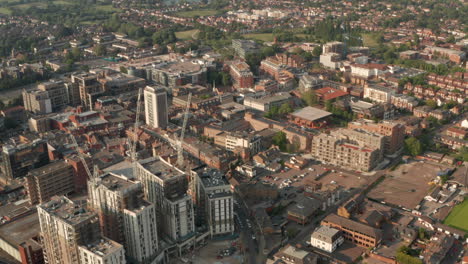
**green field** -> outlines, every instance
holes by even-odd
[[[263,41],[267,42],[271,42],[274,40],[274,36],[273,33],[258,33],[256,34],[244,34],[243,37],[247,39],[251,39]]]
[[[361,33],[363,44],[364,46],[371,47],[375,47],[379,46],[378,42],[377,41],[377,36],[374,32],[374,34],[370,33],[363,33],[362,35]]]
[[[448,216],[444,221],[444,224],[462,230],[466,232],[468,232],[468,199],[465,199],[464,202],[454,207],[450,214]]]
[[[175,15],[181,17],[194,18],[192,17],[200,16],[198,17],[207,16],[216,15],[218,12],[218,10],[210,9],[206,9],[208,10],[198,10],[186,11],[176,12]]]
[[[0,7],[0,14],[10,15],[12,12],[10,9],[4,7]]]
[[[187,40],[195,38],[197,38],[197,36],[199,32],[199,30],[195,29],[192,30],[176,32],[175,34],[177,38],[183,40]]]
[[[121,11],[120,9],[116,8],[115,8],[111,5],[97,5],[95,8],[98,10],[106,12],[117,12]]]

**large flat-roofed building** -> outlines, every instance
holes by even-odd
[[[102,238],[96,242],[83,245],[79,246],[80,264],[126,264],[125,251],[123,246],[116,242],[106,238]]]
[[[395,91],[391,88],[379,85],[371,84],[366,84],[364,88],[364,98],[367,98],[373,101],[380,103],[389,103],[391,102],[391,98],[395,93]]]
[[[197,225],[206,225],[208,228],[212,237],[221,235],[232,234],[234,231],[234,217],[233,194],[229,183],[225,177],[220,171],[206,166],[202,166],[191,171],[191,192],[195,202],[197,210]]]
[[[248,108],[252,108],[261,111],[267,112],[274,107],[280,107],[282,104],[290,102],[292,97],[289,93],[280,93],[270,96],[266,96],[259,98],[249,97],[245,97],[244,100],[244,105]]]
[[[287,210],[287,217],[289,220],[297,222],[299,224],[304,225],[310,222],[315,213],[321,208],[321,202],[315,198],[304,196],[294,204],[289,206]]]
[[[27,175],[28,171],[46,165],[49,161],[48,150],[46,140],[38,139],[31,142],[22,143],[17,145],[12,145],[8,144],[4,145],[2,151],[2,155],[3,163],[2,170],[7,179],[19,178]]]
[[[39,219],[37,213],[33,213],[4,224],[0,225],[0,249],[2,250],[15,259],[18,263],[27,264],[40,264],[44,263],[43,251],[39,235],[40,231]]]
[[[368,248],[375,247],[379,245],[381,241],[382,237],[382,231],[362,223],[346,218],[339,216],[335,214],[331,214],[321,221],[321,226],[328,226],[342,231],[345,239],[350,241],[360,246]]]
[[[160,128],[165,129],[168,124],[168,110],[167,93],[165,89],[161,87],[157,87],[147,86],[144,91],[145,110],[146,124],[153,128]]]
[[[93,110],[93,105],[96,99],[100,96],[104,94],[104,89],[98,81],[98,75],[89,73],[83,73],[79,74],[73,74],[71,77],[71,82],[78,85],[79,92],[81,103],[85,109]]]
[[[167,61],[156,64],[146,70],[149,74],[149,79],[154,82],[161,85],[168,87],[170,91],[170,89],[175,87],[184,85],[189,84],[198,84],[202,85],[206,84],[207,73],[207,69],[205,65],[202,65],[194,61],[186,60],[182,60],[180,61]]]
[[[139,88],[144,88],[146,81],[142,78],[137,77],[129,75],[114,71],[105,71],[102,77],[97,80],[103,87],[107,94],[115,95],[119,95],[123,93],[134,92],[132,93],[137,93]]]
[[[49,81],[39,84],[37,87],[39,90],[47,92],[49,97],[51,101],[52,108],[55,109],[59,109],[64,107],[70,104],[69,88],[70,84],[65,83],[63,80],[57,79],[50,79]]]
[[[334,251],[343,243],[344,239],[340,230],[326,226],[320,226],[312,233],[311,240],[311,244],[312,246],[323,250],[330,253]]]
[[[28,197],[32,205],[47,202],[52,197],[56,195],[66,195],[71,193],[75,190],[74,181],[74,173],[71,165],[64,161],[57,161],[30,171],[26,178],[26,184],[25,186],[28,193]]]
[[[303,127],[316,128],[325,126],[327,123],[327,118],[332,115],[332,113],[322,110],[318,108],[308,106],[290,114],[290,120],[297,125]]]
[[[383,152],[384,140],[383,136],[358,130],[344,129],[340,129],[331,132],[330,134],[323,133],[314,137],[312,141],[312,149],[311,154],[317,159],[323,162],[352,169],[363,171],[369,171],[376,167],[383,157]]]
[[[51,264],[81,264],[80,262],[78,246],[96,241],[100,237],[99,222],[97,215],[93,212],[89,211],[81,204],[79,204],[63,196],[55,196],[48,202],[38,205],[38,212],[41,230],[42,241],[44,253],[45,262]]]

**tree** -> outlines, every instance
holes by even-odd
[[[279,147],[281,151],[286,151],[287,141],[286,135],[284,132],[280,131],[273,136],[272,141],[273,144]]]
[[[426,230],[424,228],[420,227],[419,230],[419,239],[424,240],[426,237]]]
[[[6,117],[4,120],[4,125],[6,129],[11,129],[17,127],[18,124],[13,119],[9,118]]]
[[[333,105],[331,101],[330,100],[326,100],[328,101],[325,101],[325,105],[326,111],[332,112],[333,110]]]
[[[290,104],[288,103],[283,103],[280,107],[278,111],[279,114],[281,115],[285,115],[291,113],[293,110]]]
[[[120,66],[120,72],[126,74],[128,73],[128,71],[126,67],[122,66]]]
[[[433,109],[437,108],[437,102],[434,100],[428,99],[430,100],[426,100],[425,103],[425,104]]]
[[[316,48],[315,46],[312,52],[312,55],[315,57],[319,57],[322,53],[322,47],[318,46]]]
[[[100,44],[96,45],[93,49],[93,52],[98,56],[102,56],[106,55],[107,49],[106,51],[106,47]]]
[[[418,139],[414,137],[411,137],[405,140],[405,147],[409,154],[413,156],[417,156],[421,154],[423,150],[422,149],[422,145],[419,139]]]
[[[310,90],[306,92],[302,95],[302,99],[305,101],[308,106],[313,106],[317,104],[318,102],[317,97],[315,91],[315,90],[310,89],[312,90]]]

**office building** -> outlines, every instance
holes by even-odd
[[[84,206],[63,196],[55,196],[48,202],[38,205],[38,212],[40,224],[45,263],[52,264],[80,264],[79,252],[78,247],[95,241],[100,238],[99,224],[97,215],[93,212],[86,210]]]
[[[389,121],[385,121],[378,123],[374,123],[373,121],[361,119],[357,121],[349,123],[347,128],[354,129],[359,129],[367,131],[372,133],[376,133],[384,136],[385,143],[384,146],[384,152],[387,154],[393,154],[397,151],[403,148],[404,144],[405,130],[405,126],[401,124],[394,122]]]
[[[79,246],[78,248],[80,261],[80,264],[126,264],[125,251],[122,245],[116,242],[106,238],[102,238],[94,242]]]
[[[28,194],[29,201],[32,205],[47,202],[52,197],[56,195],[66,195],[72,193],[74,190],[74,175],[72,166],[64,161],[57,161],[35,169],[31,170],[26,177],[26,183],[25,187]]]
[[[146,124],[153,128],[160,128],[165,129],[168,124],[168,110],[167,93],[165,89],[161,87],[155,87],[147,86],[144,91],[145,108],[145,112]]]
[[[382,231],[362,223],[343,217],[339,216],[335,214],[330,214],[322,220],[321,225],[326,226],[342,231],[343,236],[345,240],[348,240],[357,245],[362,247],[369,248],[375,247],[379,245],[381,241],[382,237]]]
[[[82,106],[86,109],[93,110],[93,105],[97,97],[98,97],[104,94],[104,90],[100,83],[98,82],[98,78],[97,74],[85,73],[80,74],[73,74],[71,77],[71,82],[78,85],[79,94]]]
[[[7,179],[10,179],[27,176],[28,171],[46,165],[49,161],[48,150],[46,141],[39,139],[30,142],[22,143],[15,145],[7,144],[3,146],[2,154],[3,164],[2,168],[3,172]]]

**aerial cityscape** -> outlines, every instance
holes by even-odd
[[[468,264],[468,0],[4,0],[0,2],[0,264],[323,264],[330,263],[401,264]]]

